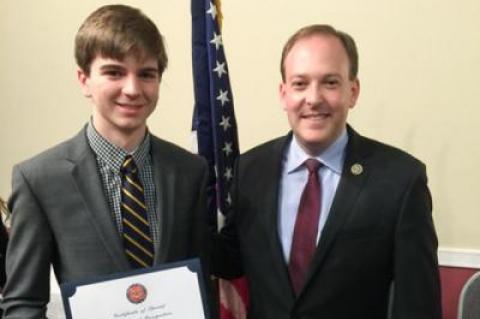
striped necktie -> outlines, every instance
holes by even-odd
[[[139,268],[152,266],[154,250],[144,198],[144,189],[138,175],[138,169],[131,155],[127,155],[120,170],[122,183],[121,192],[121,204],[123,235],[123,239],[125,252],[130,263],[135,268]]]

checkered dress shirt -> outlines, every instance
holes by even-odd
[[[87,127],[87,137],[89,144],[96,156],[98,169],[103,183],[103,188],[108,200],[110,210],[114,218],[120,235],[122,234],[122,216],[120,207],[121,199],[121,182],[120,169],[125,157],[129,153],[122,149],[117,147],[109,142],[96,131],[90,121]],[[147,132],[145,138],[133,153],[130,153],[133,157],[139,171],[139,177],[144,187],[144,193],[148,216],[150,225],[150,229],[154,244],[158,243],[160,235],[158,229],[158,219],[156,203],[155,183],[153,177],[152,163],[150,151],[151,143],[151,135]]]

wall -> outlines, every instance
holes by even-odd
[[[357,41],[360,53],[361,94],[358,105],[351,113],[350,122],[358,131],[409,151],[427,164],[434,204],[434,215],[441,246],[480,250],[480,238],[478,234],[480,197],[478,193],[480,150],[477,77],[480,72],[480,43],[478,33],[480,26],[480,2],[473,0],[448,1],[444,0],[405,1],[353,0],[328,1],[310,0],[289,1],[285,0],[224,0],[224,42],[229,63],[239,128],[241,148],[245,150],[261,142],[285,133],[288,127],[277,97],[279,79],[278,64],[281,47],[289,35],[301,26],[312,23],[329,23],[352,34]],[[115,2],[86,0],[70,2],[58,0],[32,1],[0,0],[0,98],[0,145],[2,149],[0,161],[0,195],[6,197],[10,191],[10,176],[12,165],[76,133],[88,119],[90,106],[80,93],[77,83],[73,55],[73,39],[80,24],[87,15],[100,5]],[[192,96],[189,1],[144,1],[121,1],[139,7],[155,21],[165,36],[171,62],[162,84],[159,107],[150,120],[151,131],[189,149]]]

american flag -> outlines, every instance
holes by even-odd
[[[227,62],[224,52],[221,31],[221,19],[220,0],[191,0],[192,30],[192,59],[195,101],[192,128],[196,135],[198,153],[206,158],[210,167],[209,196],[210,225],[217,230],[224,214],[231,203],[231,197],[228,191],[233,179],[234,163],[239,154],[237,128],[234,111],[233,97],[230,85]],[[219,280],[220,308],[220,319],[246,319],[248,296],[245,279],[241,278],[233,281]]]

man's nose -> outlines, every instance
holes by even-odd
[[[136,96],[140,94],[141,88],[140,79],[139,79],[135,76],[128,76],[125,80],[123,87],[123,93],[130,96]]]
[[[320,85],[311,85],[307,91],[306,99],[307,103],[313,106],[319,105],[323,102],[324,98],[322,89]]]

